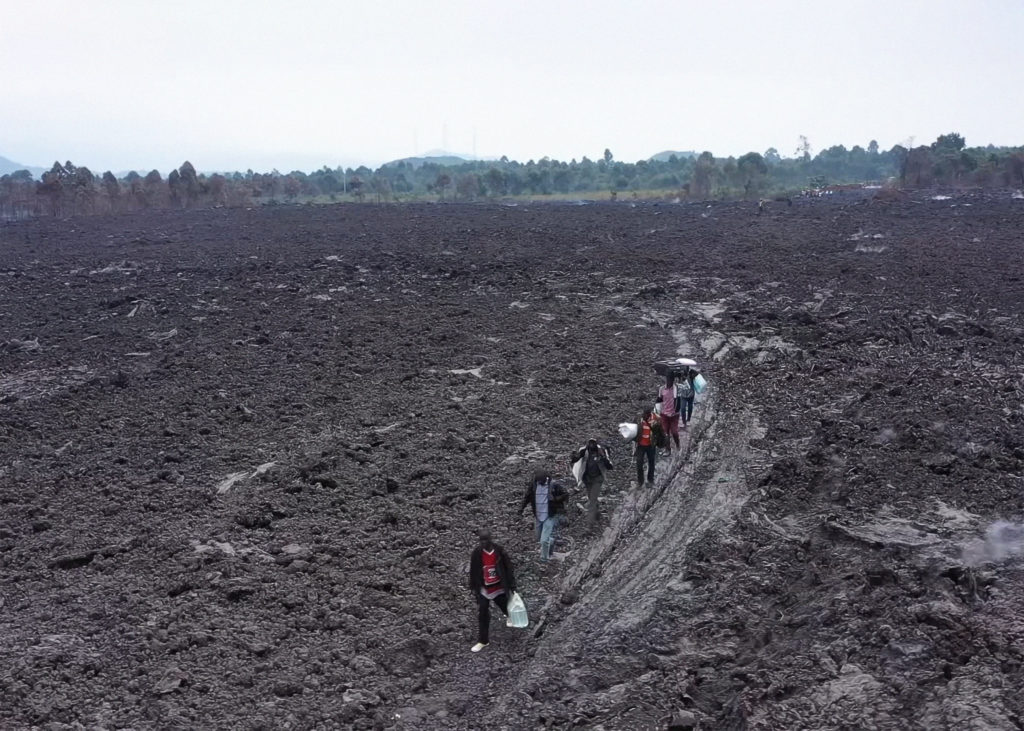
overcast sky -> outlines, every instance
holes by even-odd
[[[710,151],[720,156],[774,148],[791,156],[802,133],[816,150],[832,145],[926,143],[949,131],[962,133],[970,144],[1024,145],[1024,3],[1019,0],[766,1],[520,0],[505,3],[482,0],[90,0],[7,1],[0,18],[0,155],[31,166],[69,160],[97,171],[157,168],[164,172],[188,159],[200,170],[310,170],[324,166],[370,164],[438,149],[517,159],[600,157],[609,147],[617,159],[635,161],[666,149]]]

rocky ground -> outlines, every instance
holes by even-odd
[[[1024,724],[1024,535],[1024,379],[1024,201],[994,195],[884,200],[842,196],[756,212],[756,205],[336,206],[201,211],[8,223],[0,228],[0,724],[12,728],[862,728],[1021,728]],[[613,443],[617,466],[604,499],[602,530],[587,536],[576,496],[560,564],[540,567],[529,519],[516,514],[526,478],[539,465],[566,474],[569,451],[591,434]],[[709,382],[681,456],[661,462],[657,488],[637,490],[615,427],[648,404],[657,384],[651,361],[682,352],[696,355]],[[528,632],[495,625],[491,646],[472,656],[476,606],[463,584],[474,530],[483,525],[512,552],[534,623]]]

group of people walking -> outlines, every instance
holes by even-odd
[[[658,391],[654,408],[646,408],[637,422],[633,442],[638,487],[654,485],[657,450],[663,446],[670,455],[673,442],[680,449],[680,428],[685,430],[692,418],[698,372],[691,367],[667,371],[665,383]],[[505,549],[493,541],[489,530],[478,532],[479,543],[470,556],[469,588],[478,602],[478,641],[472,648],[473,653],[482,650],[489,642],[490,607],[492,600],[505,616],[509,615],[508,602],[517,589],[512,563]],[[554,557],[554,545],[558,529],[567,521],[567,507],[570,491],[546,470],[536,470],[529,480],[519,506],[520,516],[528,505],[533,513],[535,534],[540,545],[540,560],[545,563]],[[577,485],[587,496],[587,531],[593,530],[599,518],[599,498],[607,473],[615,468],[608,448],[592,437],[581,447],[573,451],[570,462]]]
[[[655,403],[659,411],[657,415],[652,408],[646,408],[637,423],[633,440],[635,444],[634,452],[638,486],[645,484],[645,466],[646,470],[646,484],[653,485],[657,450],[662,445],[670,455],[673,444],[680,449],[680,429],[686,430],[692,418],[696,389],[695,382],[700,373],[690,367],[686,367],[679,372],[668,371],[664,385],[659,390]]]

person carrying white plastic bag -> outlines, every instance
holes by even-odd
[[[598,500],[601,489],[606,473],[614,468],[608,448],[600,444],[596,439],[591,438],[584,447],[574,451],[571,458],[571,469],[579,487],[585,490],[588,496],[587,519],[586,523],[588,532],[592,531],[597,525],[599,509]]]
[[[693,367],[688,367],[680,380],[680,385],[677,386],[679,399],[679,411],[682,422],[682,428],[686,429],[688,424],[692,419],[695,396],[703,392],[707,384],[703,376]]]
[[[492,600],[505,615],[509,616],[509,600],[517,597],[515,577],[511,562],[505,550],[499,545],[493,542],[489,530],[478,531],[479,544],[471,553],[468,586],[478,602],[478,641],[470,650],[475,653],[485,648],[489,642],[490,606]]]

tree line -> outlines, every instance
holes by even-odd
[[[507,159],[440,164],[428,158],[390,163],[377,168],[324,168],[312,172],[266,173],[244,172],[201,174],[187,161],[165,177],[156,169],[143,176],[134,171],[120,178],[108,171],[97,176],[84,166],[58,162],[37,181],[27,170],[0,176],[0,216],[9,219],[46,215],[59,217],[156,209],[247,206],[302,201],[327,201],[479,200],[523,196],[610,196],[626,194],[697,200],[739,198],[752,199],[842,184],[871,183],[897,185],[901,187],[1024,187],[1024,147],[968,147],[960,133],[950,133],[925,146],[898,145],[882,151],[874,140],[865,147],[832,146],[812,156],[809,142],[802,136],[794,155],[784,157],[775,149],[722,158],[707,152],[631,162],[618,161],[607,148],[601,158],[566,162],[544,158],[523,163]]]

